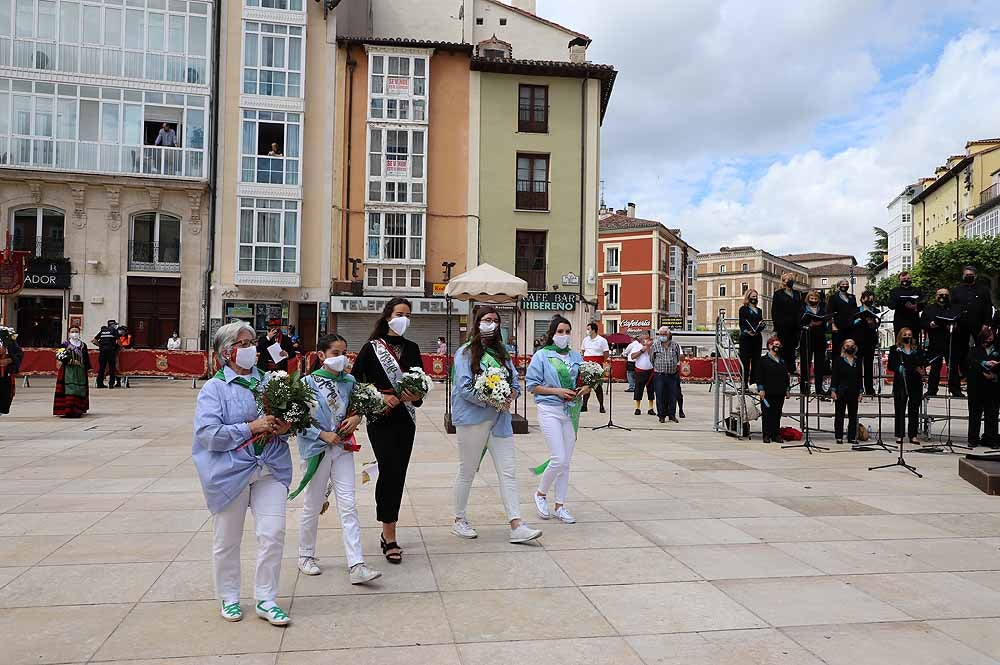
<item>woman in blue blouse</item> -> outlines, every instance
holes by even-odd
[[[575,523],[576,519],[565,506],[571,460],[575,446],[582,397],[591,391],[586,387],[578,388],[577,384],[582,356],[570,348],[572,327],[568,320],[558,314],[550,322],[546,336],[546,345],[533,355],[525,379],[526,388],[534,394],[539,424],[549,449],[550,456],[534,497],[537,512],[542,519],[550,518],[547,499],[549,489],[554,485],[554,515],[561,521],[568,524]]]
[[[455,517],[452,532],[461,538],[476,538],[478,534],[468,521],[466,512],[471,488],[477,469],[488,449],[497,473],[500,494],[510,526],[510,543],[524,543],[538,538],[542,532],[522,523],[519,507],[519,493],[516,475],[516,454],[509,408],[521,393],[518,375],[500,335],[500,315],[492,306],[481,306],[476,309],[471,339],[455,353],[453,390],[451,394],[452,421],[456,429],[459,453],[459,467],[454,489]],[[488,368],[499,368],[504,370],[511,388],[511,398],[504,410],[499,410],[478,400],[474,388],[477,377]]]
[[[197,397],[192,455],[213,520],[213,567],[216,592],[221,602],[221,616],[229,622],[243,619],[240,604],[240,547],[247,508],[253,512],[258,548],[255,584],[256,614],[274,625],[287,625],[291,619],[276,603],[285,532],[286,499],[292,475],[291,458],[287,443],[289,425],[271,416],[260,416],[254,392],[268,380],[257,368],[256,333],[247,323],[239,321],[222,326],[214,337],[213,350],[222,367],[202,388]],[[257,434],[268,436],[265,443],[250,443]]]

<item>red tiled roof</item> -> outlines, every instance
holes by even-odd
[[[815,253],[784,254],[781,258],[794,262],[804,261],[831,260],[846,258],[854,258],[852,255],[827,253]]]
[[[337,40],[338,44],[366,44],[380,46],[395,46],[415,48],[428,48],[472,53],[474,49],[473,45],[466,43],[460,43],[426,40],[398,37],[380,37],[374,36],[370,37],[356,36],[339,36]]]
[[[599,220],[599,232],[611,232],[631,230],[662,229],[673,235],[678,243],[694,249],[680,237],[680,230],[667,228],[661,221],[631,217],[620,213],[613,213]]]
[[[810,276],[849,276],[852,270],[858,275],[865,271],[862,267],[852,266],[848,264],[831,264],[807,269]]]
[[[580,63],[565,61],[550,61],[504,58],[492,58],[472,57],[470,68],[474,71],[482,71],[495,73],[586,78],[598,79],[601,84],[601,120],[603,120],[618,72],[610,65],[590,63]]]
[[[1000,138],[990,138],[992,139],[987,139],[971,140],[966,143],[966,148],[972,145],[988,144],[995,143],[1000,143]]]
[[[574,36],[586,40],[588,43],[592,41],[588,36],[578,32],[559,24],[522,9],[497,0],[488,0],[492,3],[501,7],[555,28]]]

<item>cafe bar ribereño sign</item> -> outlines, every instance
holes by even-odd
[[[541,310],[552,311],[575,311],[578,294],[574,293],[567,293],[540,291],[531,291],[526,296],[521,298],[521,309],[528,311],[537,311]]]

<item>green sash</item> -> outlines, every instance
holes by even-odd
[[[247,379],[237,375],[232,382],[250,391],[256,399],[257,395],[257,390],[260,384],[259,380],[255,378]],[[263,442],[255,442],[253,443],[255,455],[259,456],[263,454],[266,444]],[[221,369],[212,377],[225,381],[224,369]]]
[[[87,381],[86,370],[83,365],[66,364],[64,367],[64,394],[67,396],[86,397],[87,393]]]
[[[483,369],[494,368],[506,370],[506,367],[500,363],[494,355],[495,351],[485,346],[484,350],[485,352],[481,361],[481,366]],[[477,472],[488,450],[488,446],[484,446],[481,455]],[[498,421],[500,416],[498,413]]]
[[[309,459],[306,470],[297,488],[288,495],[288,501],[296,498],[310,482],[318,469],[318,467],[325,455],[325,451],[321,451],[319,454],[314,456]],[[345,373],[335,374],[322,367],[311,373],[313,375],[336,382],[344,382],[349,381]]]
[[[575,384],[570,374],[569,369],[565,361],[561,358],[551,356],[547,359],[550,365],[555,371],[559,379],[561,387],[565,389],[575,389]],[[574,428],[574,432],[578,432],[579,421],[582,405],[579,397],[568,404],[568,412]],[[536,467],[531,468],[533,475],[541,475],[551,462],[547,459],[544,463]],[[554,345],[543,346],[543,350],[554,351],[555,353],[564,354],[568,352],[568,348],[564,349],[560,349]]]

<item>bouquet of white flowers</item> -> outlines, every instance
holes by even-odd
[[[290,375],[284,371],[277,371],[269,374],[269,379],[256,394],[258,406],[262,413],[276,417],[292,425],[289,434],[296,434],[316,424],[315,419],[311,417],[310,406],[316,402],[312,392],[300,379],[298,374]]]
[[[585,361],[580,365],[579,375],[582,385],[589,387],[593,389],[600,386],[604,380],[604,374],[605,370],[603,366],[599,363],[591,361]]]
[[[403,374],[398,383],[397,395],[401,395],[405,392],[410,392],[417,395],[421,398],[431,391],[433,384],[431,377],[420,368],[414,367]]]
[[[348,414],[356,414],[365,418],[370,422],[382,415],[386,408],[383,395],[374,385],[366,383],[356,383],[349,398],[348,409]]]
[[[491,367],[486,369],[477,376],[473,389],[478,399],[499,410],[505,410],[512,394],[512,390],[508,380],[506,371],[501,368]]]

